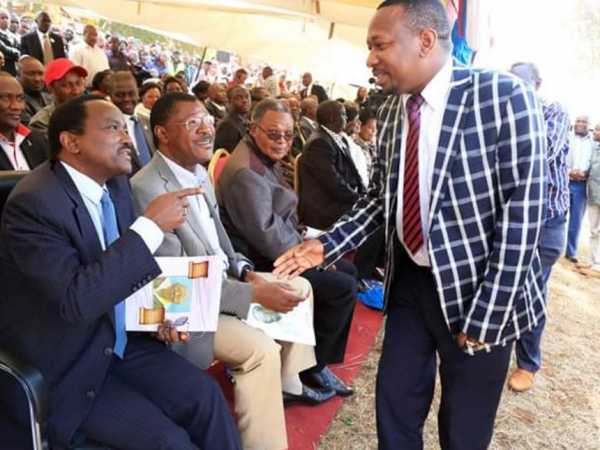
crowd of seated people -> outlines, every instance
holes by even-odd
[[[161,448],[165,449],[208,448],[287,449],[284,406],[295,401],[316,406],[336,396],[350,396],[354,390],[335,375],[328,366],[343,362],[359,283],[356,267],[348,261],[338,262],[334,270],[311,270],[292,280],[282,282],[271,274],[273,262],[279,255],[305,238],[308,227],[324,229],[350,205],[331,201],[328,211],[309,215],[305,207],[319,206],[307,189],[293,191],[294,156],[301,155],[301,171],[312,160],[345,161],[326,168],[328,180],[317,174],[318,181],[348,185],[350,198],[367,189],[344,143],[351,141],[368,148],[373,138],[372,122],[356,124],[345,134],[344,103],[329,99],[307,72],[302,93],[281,92],[277,100],[265,86],[248,86],[246,69],[239,69],[226,84],[203,79],[193,84],[173,70],[163,77],[140,79],[132,61],[128,66],[114,37],[110,42],[109,68],[88,65],[98,52],[80,52],[78,63],[68,58],[75,46],[72,39],[61,40],[65,55],[44,44],[45,36],[57,42],[47,13],[37,15],[37,27],[22,36],[32,36],[15,63],[15,74],[0,71],[0,170],[33,171],[18,184],[4,210],[0,230],[0,268],[11,280],[4,286],[17,310],[0,300],[0,348],[9,348],[38,368],[49,386],[48,436],[54,445],[65,446],[90,438],[118,448]],[[152,256],[196,256],[220,255],[225,266],[218,326],[216,333],[183,334],[165,322],[156,335],[125,333],[122,314],[123,300],[160,273]],[[304,301],[313,304],[316,346],[277,341],[244,322],[251,302],[284,314]],[[217,358],[232,374],[237,427],[216,384],[201,373]],[[225,148],[232,154],[214,187],[205,169],[216,148]],[[97,46],[97,31],[91,25],[84,29],[85,46]],[[153,389],[157,376],[177,380],[166,389]],[[48,350],[61,348],[60,357]]]

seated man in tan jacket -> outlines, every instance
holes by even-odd
[[[332,391],[313,389],[301,383],[298,373],[315,365],[314,347],[295,343],[276,342],[261,331],[244,323],[251,302],[259,303],[269,309],[284,313],[291,310],[303,300],[312,302],[312,288],[306,280],[298,278],[286,283],[277,282],[270,273],[256,273],[251,262],[242,255],[235,252],[220,220],[214,192],[203,165],[211,158],[214,136],[213,120],[204,107],[194,96],[182,93],[170,93],[159,99],[153,108],[150,120],[158,150],[148,164],[131,179],[135,207],[139,212],[154,198],[162,193],[178,190],[185,186],[201,187],[205,193],[190,204],[184,224],[165,236],[165,240],[156,253],[157,256],[187,256],[220,255],[227,269],[227,277],[222,281],[221,312],[217,332],[192,334],[190,342],[173,346],[176,351],[200,367],[206,368],[215,357],[232,369],[234,379],[235,407],[244,449],[280,450],[287,447],[282,391],[289,397],[311,404],[324,402],[336,394]]]

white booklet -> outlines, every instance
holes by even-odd
[[[308,292],[301,292],[300,295],[307,299],[301,302],[291,311],[287,313],[280,313],[265,308],[261,305],[256,303],[251,303],[247,318],[245,322],[250,325],[264,331],[267,335],[275,340],[294,342],[314,346],[316,342],[313,324],[313,307],[312,300],[308,298]],[[277,281],[273,275],[260,273],[260,275],[268,281]]]
[[[213,332],[217,329],[223,274],[222,260],[217,256],[205,256],[201,257],[155,257],[156,261],[162,272],[158,277],[126,299],[126,330],[131,331],[157,331],[158,327],[163,321],[168,320],[177,326],[178,331],[201,332]]]

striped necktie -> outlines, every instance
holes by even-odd
[[[419,150],[420,114],[420,108],[424,101],[423,97],[419,94],[410,96],[406,104],[409,127],[406,143],[403,185],[403,241],[406,248],[414,255],[420,248],[423,244],[420,204],[419,191],[419,164],[418,160]]]

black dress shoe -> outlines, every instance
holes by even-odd
[[[352,388],[348,386],[327,367],[325,367],[322,371],[317,373],[313,372],[307,373],[302,375],[302,379],[313,385],[323,389],[331,390],[335,391],[336,394],[344,397],[352,395],[354,392]]]
[[[293,394],[283,391],[283,400],[285,405],[292,403],[299,402],[311,405],[317,405],[322,403],[336,396],[336,392],[332,390],[322,390],[314,389],[306,385],[302,384],[302,394]]]

